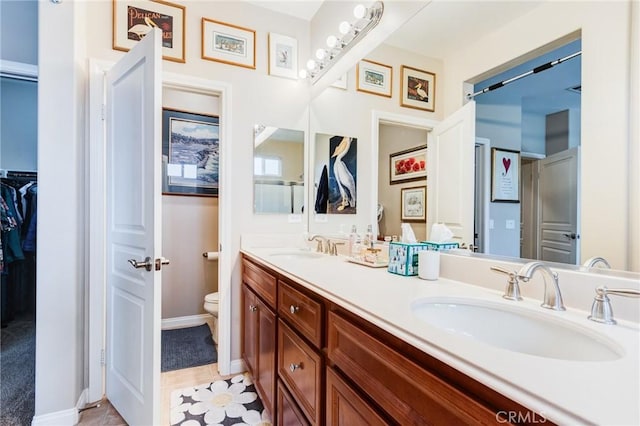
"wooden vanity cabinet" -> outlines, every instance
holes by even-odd
[[[275,415],[276,381],[276,362],[277,320],[275,312],[276,288],[276,277],[259,266],[244,259],[243,264],[242,311],[242,355],[248,370],[252,377],[258,393],[265,407],[271,415]],[[265,300],[261,299],[261,295]]]

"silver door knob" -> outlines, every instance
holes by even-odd
[[[170,264],[170,260],[168,259],[163,258],[159,258],[155,260],[155,270],[157,271],[161,270],[161,266]]]
[[[137,269],[144,268],[148,271],[152,271],[153,263],[151,258],[147,256],[143,262],[140,262],[134,259],[129,259],[128,261],[133,267]]]

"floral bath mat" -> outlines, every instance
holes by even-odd
[[[219,380],[214,382],[174,391],[171,395],[171,425],[189,426],[212,425],[251,425],[270,426],[271,422],[266,413],[262,403],[258,396],[254,385],[249,375],[245,373],[226,380]]]

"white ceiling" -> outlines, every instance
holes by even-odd
[[[471,40],[479,38],[538,6],[546,0],[432,0],[413,0],[419,3],[430,3],[386,40],[386,44],[416,52],[428,57],[443,58],[448,51],[455,50]],[[254,0],[249,3],[310,21],[324,1],[318,0],[292,0],[288,1]],[[367,0],[362,3],[367,4],[372,0]]]

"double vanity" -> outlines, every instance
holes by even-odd
[[[540,276],[522,285],[524,299],[518,302],[504,299],[505,277],[490,270],[491,265],[511,270],[523,266],[514,263],[441,253],[441,276],[435,282],[389,274],[385,268],[371,268],[346,261],[344,256],[332,256],[284,244],[273,244],[273,240],[242,238],[243,357],[263,401],[279,424],[484,424],[511,423],[602,424],[640,424],[640,333],[637,320],[639,299],[612,300],[618,323],[614,326],[587,320],[595,290],[596,284],[639,289],[638,278],[618,278],[577,271],[558,271],[567,311],[558,311],[541,308],[543,283]]]

